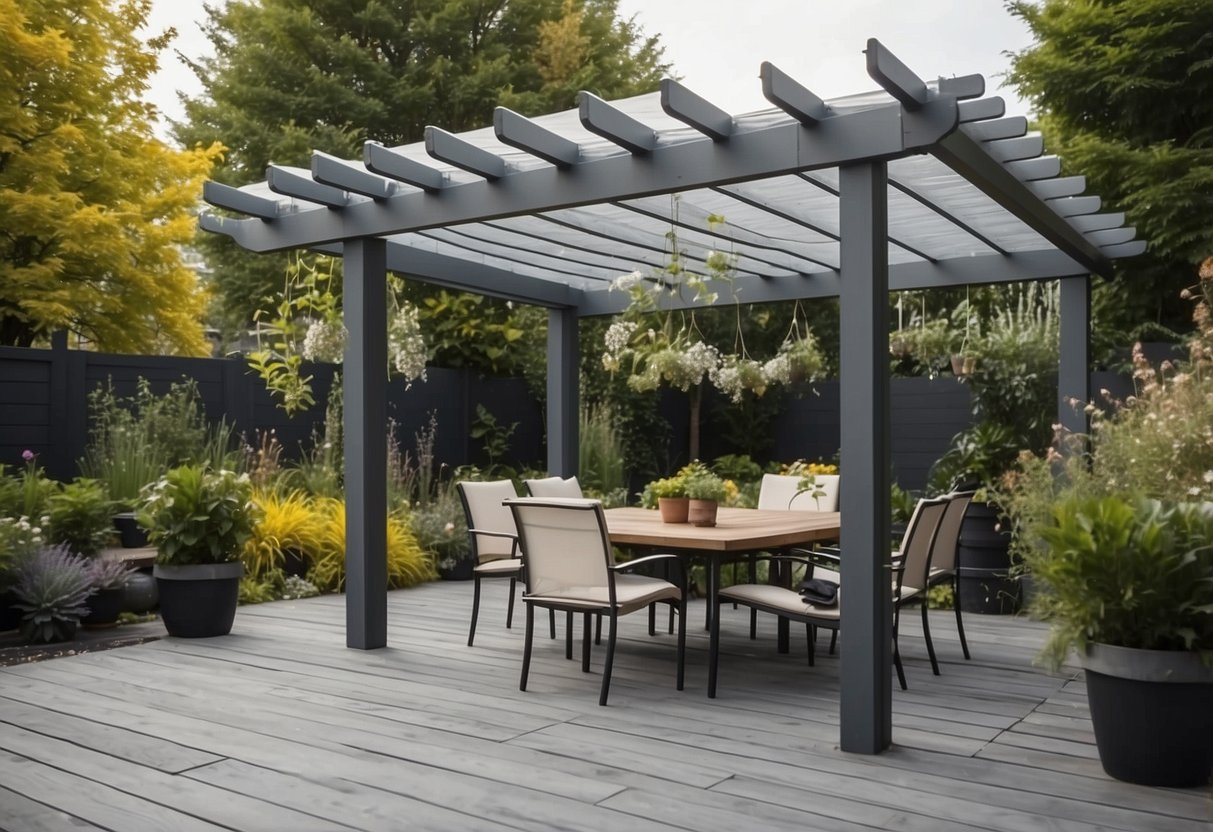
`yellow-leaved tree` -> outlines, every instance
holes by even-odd
[[[161,52],[175,33],[170,31],[143,42],[137,34],[147,21],[151,0],[0,0],[0,344],[26,346],[55,329],[69,329],[102,350],[206,354],[201,320],[206,297],[193,272],[183,264],[178,246],[192,241],[201,185],[221,153],[220,145],[181,151],[154,137],[155,107],[141,99]]]

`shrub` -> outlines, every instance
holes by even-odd
[[[114,507],[101,483],[93,479],[80,478],[53,495],[47,500],[47,513],[49,520],[48,536],[52,542],[65,544],[74,552],[88,556],[94,555],[109,543],[114,533],[113,518]]]
[[[259,509],[258,518],[252,529],[251,535],[244,544],[241,556],[248,576],[255,579],[263,577],[273,570],[282,570],[288,550],[297,554],[310,566],[322,548],[325,519],[317,510],[311,498],[301,491],[295,490],[282,495],[266,490],[255,490],[251,500]]]
[[[346,552],[345,527],[346,514],[344,501],[333,498],[319,498],[316,504],[324,519],[320,552],[308,575],[308,580],[321,590],[333,592],[343,590],[345,578],[345,556]],[[394,513],[387,518],[387,563],[389,587],[396,588],[410,586],[437,578],[433,562],[421,551],[406,521]]]
[[[226,562],[238,559],[245,541],[250,537],[260,511],[251,499],[251,485],[247,476],[228,471],[211,472],[200,466],[185,465],[171,470],[149,488],[139,513],[139,522],[149,530],[149,539],[158,549],[157,562],[163,564],[201,564]]]

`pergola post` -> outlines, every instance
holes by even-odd
[[[387,348],[386,243],[382,238],[360,238],[343,242],[343,304],[348,336],[344,359],[343,395],[344,407],[344,472],[346,507],[346,627],[348,648],[372,649],[386,646],[387,616],[387,585],[386,530],[387,518],[386,419]]]
[[[841,462],[846,470],[840,482],[841,540],[845,552],[841,566],[842,581],[848,589],[841,597],[841,612],[846,645],[840,657],[841,703],[841,749],[852,752],[875,754],[891,745],[892,605],[889,568],[890,558],[889,422],[887,170],[883,161],[842,166],[839,173],[841,254],[840,341]]]
[[[576,308],[554,308],[549,311],[547,341],[547,466],[550,474],[567,477],[577,474],[579,461],[579,319]]]
[[[1086,434],[1090,428],[1084,406],[1090,399],[1089,365],[1091,296],[1089,275],[1084,274],[1059,279],[1059,361],[1058,384],[1058,420],[1066,434]]]

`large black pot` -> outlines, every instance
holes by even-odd
[[[15,630],[19,627],[25,613],[14,605],[18,602],[17,594],[10,589],[0,593],[0,632]]]
[[[1092,644],[1082,657],[1092,721],[1101,763],[1108,774],[1123,781],[1153,786],[1177,787],[1208,786],[1213,768],[1213,670],[1202,663],[1199,653],[1187,651],[1156,651]]]
[[[161,618],[169,635],[187,638],[202,638],[225,635],[231,630],[238,601],[240,579],[243,573],[243,565],[239,560],[227,563],[186,565],[156,565],[153,572],[158,588]]]
[[[134,512],[123,512],[115,515],[112,521],[119,534],[120,541],[123,548],[143,548],[148,546],[148,537],[147,532],[136,520]]]
[[[1011,537],[1008,531],[999,528],[999,510],[989,504],[972,502],[968,507],[961,526],[958,550],[958,588],[960,609],[964,612],[983,614],[1010,614],[1019,610],[1019,586],[1016,580],[1007,576],[1011,565],[1009,550]]]

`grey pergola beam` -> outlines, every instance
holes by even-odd
[[[1011,175],[1023,182],[1055,178],[1059,176],[1061,169],[1061,160],[1055,156],[1044,156],[1036,158],[1005,163],[1005,168]]]
[[[756,254],[751,249],[771,252],[829,268],[834,268],[830,265],[792,251],[740,226],[730,223],[736,236],[732,237],[720,231],[695,225],[680,218],[676,220],[668,216],[645,207],[627,202],[613,203],[619,207],[649,218],[681,228],[693,233],[708,236],[726,243],[739,242],[747,245],[747,250],[739,253],[755,261],[780,269],[799,271],[797,267],[778,262]]]
[[[959,120],[961,124],[975,123],[995,119],[1001,119],[1005,114],[1005,102],[1001,97],[993,96],[992,97],[968,101],[962,101],[958,103]]]
[[[320,183],[380,200],[386,199],[394,194],[397,187],[394,183],[343,160],[320,151],[313,151],[311,162],[312,177]]]
[[[510,234],[541,241],[575,252],[582,252],[589,256],[614,261],[619,264],[612,267],[619,269],[621,274],[629,270],[652,267],[652,263],[642,257],[623,253],[619,250],[621,245],[640,247],[602,230],[596,235],[582,230],[579,236],[611,241],[603,244],[608,250],[590,245],[583,239],[577,241],[562,237],[545,236],[538,232],[505,224],[506,221],[490,221],[482,225]],[[547,216],[537,216],[533,219],[554,224]],[[572,254],[565,258],[572,262],[583,262]],[[574,226],[559,223],[559,227],[574,230]],[[608,266],[593,264],[601,268],[609,268]]]
[[[1126,220],[1125,214],[1121,212],[1112,212],[1114,213],[1095,214],[1067,217],[1068,223],[1077,230],[1084,233],[1123,226]]]
[[[831,116],[831,110],[822,99],[772,64],[764,61],[760,66],[760,76],[763,94],[765,98],[806,126],[813,126]]]
[[[1099,196],[1093,196],[1068,197],[1050,200],[1046,204],[1062,217],[1069,217],[1097,213],[1103,203]]]
[[[938,78],[937,87],[939,94],[953,97],[960,101],[980,98],[985,93],[986,85],[984,76],[980,74],[971,74],[963,76],[945,77]]]
[[[435,158],[459,168],[483,177],[491,181],[501,179],[508,174],[507,164],[503,158],[472,144],[455,134],[434,126],[426,126],[424,136],[426,152]]]
[[[1032,181],[1028,183],[1029,189],[1038,197],[1046,200],[1082,194],[1086,187],[1086,180],[1084,176],[1071,176],[1052,179]]]
[[[1136,234],[1136,227],[1128,226],[1117,228],[1090,232],[1085,235],[1092,243],[1101,248],[1127,243],[1133,240]]]
[[[1025,116],[1014,116],[970,123],[962,123],[960,130],[976,140],[985,142],[1024,136],[1028,131],[1028,122]],[[961,104],[962,108],[967,105]]]
[[[203,183],[203,199],[209,204],[265,220],[276,219],[279,215],[280,204],[275,200],[247,192],[243,190],[214,181],[209,180]]]
[[[301,211],[272,223],[238,220],[223,227],[242,246],[255,252],[317,246],[347,237],[385,235],[447,225],[535,213],[789,174],[869,158],[891,158],[926,149],[955,127],[957,104],[949,99],[937,99],[918,113],[907,113],[896,103],[833,116],[811,131],[793,121],[735,134],[726,144],[700,140],[657,147],[646,160],[621,153],[579,163],[566,172],[549,166],[519,172],[495,183],[477,180],[444,187],[438,192],[403,192],[382,203],[369,200],[349,205],[338,217],[323,211]]]
[[[417,161],[375,142],[365,142],[363,149],[364,165],[372,172],[413,186],[428,192],[438,192],[445,186],[445,176],[441,170]]]
[[[732,307],[735,303],[750,304],[837,297],[840,291],[839,274],[835,271],[767,278],[738,277],[733,283],[733,293],[720,293],[716,300],[706,304],[690,296],[663,294],[657,302],[660,310],[684,310],[713,307]],[[577,309],[581,316],[594,316],[618,314],[628,307],[629,299],[625,293],[605,289],[583,292]]]
[[[418,236],[436,241],[480,257],[490,257],[511,263],[521,269],[568,277],[580,280],[606,280],[610,279],[586,273],[590,268],[613,272],[612,278],[622,272],[618,269],[593,263],[583,259],[562,257],[533,249],[513,242],[489,239],[474,233],[472,225],[415,232]],[[444,235],[452,235],[456,240]]]
[[[991,156],[999,161],[1006,162],[1035,158],[1041,156],[1044,151],[1043,137],[1039,134],[985,142],[984,145]]]
[[[1137,256],[1145,252],[1147,248],[1147,241],[1143,240],[1134,240],[1134,241],[1116,245],[1101,246],[1100,250],[1106,257],[1113,258],[1121,258]]]
[[[925,82],[920,78],[875,38],[869,38],[865,52],[868,75],[901,103],[907,110],[918,111],[929,101],[930,93]]]
[[[1077,260],[1085,270],[1106,275],[1112,266],[1105,255],[1089,242],[1060,215],[1034,195],[1028,187],[1007,169],[1011,166],[1032,164],[1043,160],[1010,163],[1005,167],[987,154],[980,144],[958,130],[944,138],[932,151],[935,156],[970,182],[994,201],[1017,217],[1059,249]]]
[[[888,181],[889,186],[911,198],[979,241],[997,253],[1003,255],[1010,254],[1007,250],[967,222],[908,186],[890,177]]]
[[[703,98],[675,80],[667,78],[660,81],[660,102],[663,110],[672,117],[692,127],[715,141],[726,141],[734,131],[734,120],[730,114]]]
[[[586,129],[626,149],[632,154],[647,155],[656,148],[657,140],[656,132],[650,127],[626,114],[602,99],[586,91],[578,93],[579,119]]]
[[[566,167],[576,164],[580,158],[580,145],[539,125],[535,122],[504,107],[497,107],[494,111],[493,120],[494,132],[499,141],[521,150],[559,167]]]
[[[347,206],[350,200],[346,191],[319,183],[311,178],[310,171],[305,172],[300,170],[274,165],[269,165],[266,172],[266,183],[270,190],[277,193],[306,201],[320,204],[332,208],[342,208]]]
[[[934,262],[938,259],[901,239],[890,235],[887,242],[929,262]],[[809,175],[801,173],[800,178],[820,189],[835,196],[840,196],[840,190],[833,187]]]

